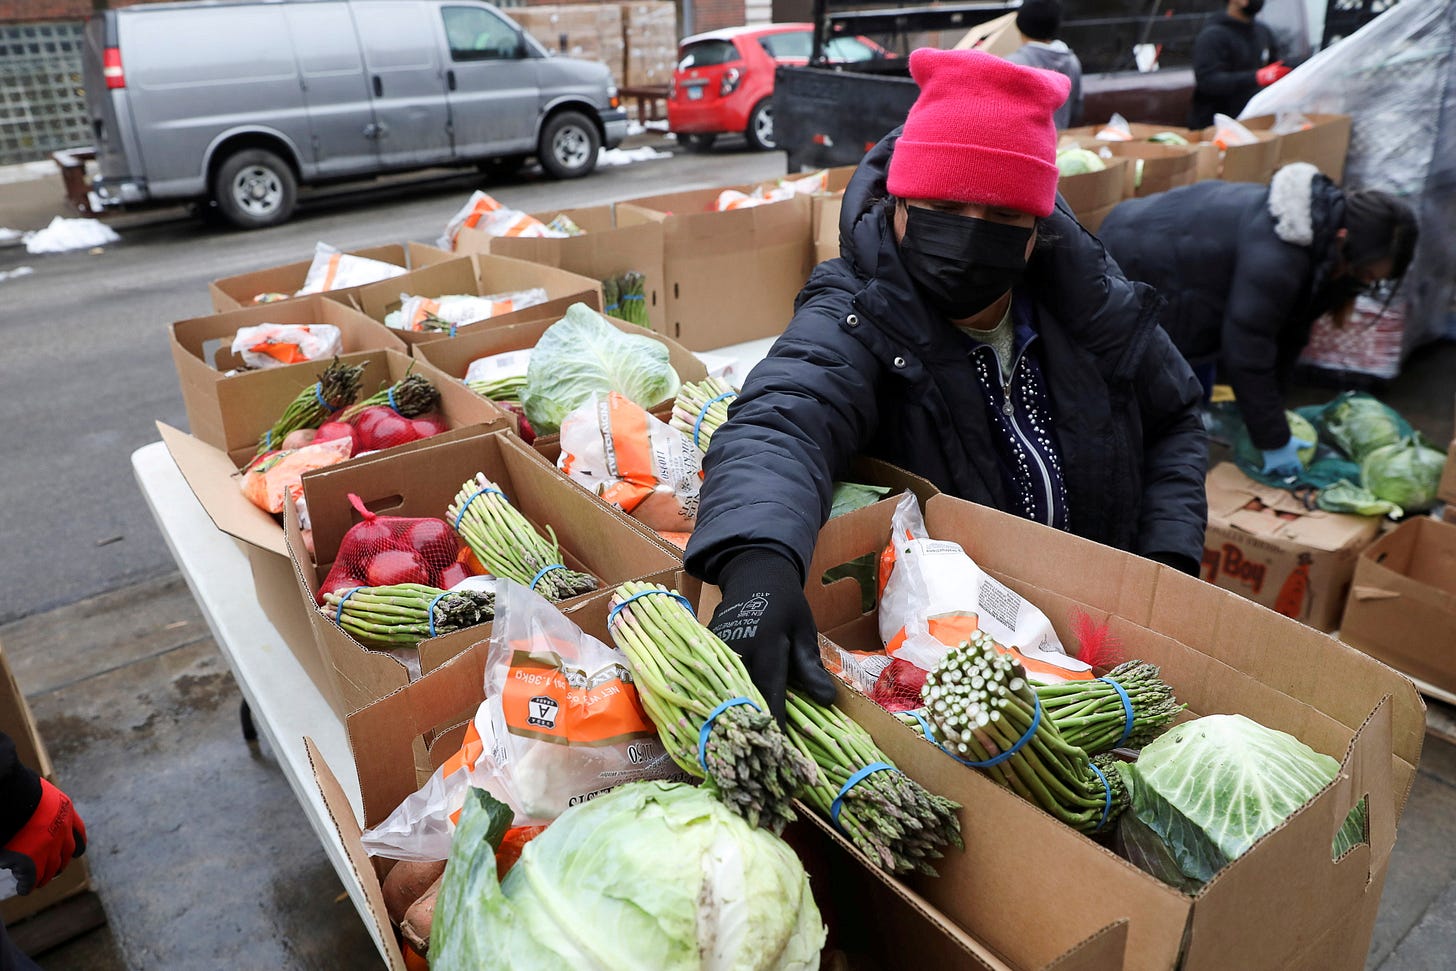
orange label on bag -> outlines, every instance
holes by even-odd
[[[296,343],[267,339],[249,347],[251,352],[264,354],[285,364],[301,363],[310,360]]]
[[[321,290],[326,291],[334,289],[335,281],[339,269],[342,253],[334,253],[329,258],[327,264],[327,268]]]
[[[615,744],[634,737],[655,735],[656,729],[645,712],[625,663],[593,672],[562,668],[559,655],[515,649],[502,694],[502,712],[510,734],[561,744],[595,746]]]

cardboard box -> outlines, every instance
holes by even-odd
[[[1172,146],[1144,141],[1118,142],[1100,141],[1090,136],[1072,136],[1065,132],[1059,144],[1063,147],[1073,143],[1104,156],[1129,160],[1124,172],[1124,198],[1141,197],[1191,184],[1206,175],[1200,175],[1200,166],[1207,167],[1210,149],[1200,145]]]
[[[1424,517],[1409,519],[1365,549],[1359,560],[1338,636],[1347,643],[1387,663],[1416,680],[1426,692],[1456,703],[1456,524]]]
[[[839,222],[842,210],[842,201],[843,197],[842,192],[834,195],[813,197],[811,204],[811,215],[814,251],[814,261],[816,265],[841,255]]]
[[[805,196],[745,209],[717,213],[712,207],[724,187],[752,193],[753,185],[738,185],[638,198],[617,204],[617,225],[651,222],[661,225],[664,235],[667,335],[692,350],[706,350],[782,333],[793,316],[793,302],[814,266],[814,247],[811,235],[811,199]]]
[[[498,485],[518,510],[544,534],[550,525],[568,567],[591,573],[607,588],[635,578],[670,583],[681,566],[680,552],[597,497],[570,482],[512,433],[498,431],[436,444],[420,443],[397,452],[385,453],[304,475],[304,489],[312,523],[315,554],[311,559],[304,550],[295,515],[287,520],[289,544],[306,601],[317,603],[317,593],[350,526],[357,520],[347,496],[355,494],[373,511],[390,516],[442,518],[463,483],[481,471]],[[318,610],[309,610],[314,635],[346,710],[357,710],[434,669],[489,634],[489,624],[421,641],[416,652],[408,652],[417,669],[389,652],[368,648],[348,635]],[[567,609],[589,597],[565,602]]]
[[[1209,127],[1196,134],[1198,147],[1202,149],[1199,159],[1199,179],[1218,179],[1224,181],[1268,184],[1279,165],[1282,137],[1267,131],[1253,130],[1253,134],[1260,140],[1256,144],[1233,146],[1221,151],[1214,143],[1217,128]]]
[[[1410,791],[1424,736],[1424,707],[1410,682],[1385,666],[1307,627],[1170,568],[972,503],[938,495],[925,504],[928,535],[961,544],[983,569],[1041,608],[1067,643],[1073,643],[1070,620],[1078,610],[1109,624],[1126,655],[1156,663],[1191,715],[1238,711],[1342,761],[1340,774],[1327,788],[1193,896],[1174,890],[945,754],[867,699],[845,691],[840,703],[900,768],[932,790],[961,803],[966,850],[941,860],[940,878],[907,880],[910,887],[1015,967],[1035,967],[1113,921],[1128,921],[1126,963],[1108,966],[1141,969],[1362,969],[1365,961],[1398,821]],[[857,585],[844,581],[823,585],[824,571],[882,547],[889,532],[891,504],[881,503],[830,521],[820,536],[805,590],[830,653],[835,645],[865,650],[879,647],[874,615],[861,613]],[[1333,863],[1329,855],[1332,836],[1361,798],[1368,799],[1368,841]],[[1056,900],[1056,919],[1037,921],[1035,934],[1027,933],[1026,902]],[[1317,893],[1290,893],[1292,887],[1319,888]]]
[[[979,50],[1003,58],[1019,49],[1022,45],[1022,37],[1016,26],[1016,14],[1014,11],[971,28],[953,47],[957,50]]]
[[[548,50],[567,56],[604,63],[611,70],[614,82],[619,85],[625,83],[626,45],[621,7],[608,3],[542,6],[522,6],[510,8],[509,15]]]
[[[477,643],[453,660],[411,684],[351,715],[346,721],[360,786],[363,821],[356,819],[346,794],[310,739],[307,746],[321,792],[369,905],[369,919],[386,945],[386,964],[395,971],[406,967],[382,899],[382,880],[391,863],[369,857],[361,844],[361,828],[379,824],[405,798],[423,784],[436,767],[458,751],[462,735],[461,722],[472,717],[482,700],[487,644]],[[921,895],[876,868],[802,803],[798,808],[801,817],[783,835],[805,862],[815,899],[831,931],[826,956],[839,949],[855,955],[848,964],[826,961],[826,967],[866,969],[939,968],[976,968],[1010,971],[1010,966],[984,944],[957,928]],[[1089,971],[1122,966],[1127,925],[1114,921],[1044,966],[1059,971]],[[607,596],[599,596],[571,616],[586,632],[611,644],[606,628]],[[427,746],[427,757],[418,767],[413,756]]]
[[[52,783],[57,783],[53,767],[39,734],[33,714],[0,647],[0,732],[10,737],[15,746],[16,755],[21,764],[33,770]],[[63,872],[44,887],[23,896],[15,896],[0,900],[0,925],[12,925],[91,888],[87,861],[82,857],[71,861]]]
[[[489,253],[562,269],[595,281],[600,281],[634,270],[645,274],[644,288],[648,319],[653,330],[664,334],[666,325],[663,237],[661,224],[653,222],[617,225],[610,205],[532,214],[546,223],[564,213],[586,231],[586,235],[562,239],[495,237],[476,229],[463,229],[455,243],[459,254]]]
[[[228,377],[225,372],[242,366],[241,358],[230,349],[238,329],[263,324],[328,324],[339,328],[343,353],[379,350],[407,353],[407,346],[387,328],[353,308],[322,294],[297,300],[236,310],[172,323],[170,330],[171,347],[192,435],[219,448],[227,447],[223,428],[222,399],[235,400],[231,392],[220,392],[221,387],[238,382],[251,387],[253,371]],[[328,364],[327,360],[287,366],[311,377]]]
[[[1058,191],[1066,201],[1082,226],[1095,234],[1106,215],[1127,197],[1131,163],[1125,158],[1113,158],[1103,171],[1061,176],[1058,181]]]
[[[1375,540],[1382,519],[1308,509],[1288,491],[1267,486],[1248,477],[1231,463],[1220,463],[1207,476],[1209,511],[1202,566],[1202,579],[1323,631],[1333,631],[1339,623],[1361,551]]]
[[[450,340],[425,343],[416,346],[415,352],[423,374],[438,384],[455,384],[460,387],[469,366],[476,359],[515,350],[534,348],[541,337],[559,318],[559,313],[508,325],[471,331]],[[703,380],[707,377],[707,369],[692,353],[673,340],[616,318],[607,317],[608,322],[624,333],[649,337],[667,346],[670,363],[684,383]],[[538,436],[537,443],[555,442],[558,436]],[[549,457],[552,463],[559,452],[558,445]],[[657,404],[672,405],[670,401],[655,404],[650,410],[657,410]]]
[[[1440,481],[1438,485],[1437,498],[1456,510],[1456,439],[1454,437],[1447,451],[1447,458]],[[1447,514],[1447,519],[1456,519],[1456,511]]]
[[[217,280],[208,285],[215,311],[221,312],[255,306],[255,297],[265,293],[293,294],[303,286],[312,256],[299,261]],[[449,255],[435,247],[411,242],[404,245],[394,244],[347,251],[352,255],[405,267],[430,265]],[[327,291],[332,297],[348,299],[354,288]]]
[[[238,540],[249,561],[257,603],[334,713],[342,720],[350,711],[339,691],[327,660],[318,647],[310,617],[314,610],[314,604],[304,596],[297,579],[297,572],[288,558]]]
[[[625,46],[625,85],[629,87],[657,86],[669,84],[676,66],[678,50],[677,16],[675,2],[650,1],[616,4],[620,8]]]
[[[492,295],[539,287],[547,290],[548,302],[459,328],[457,335],[475,328],[502,326],[550,313],[560,317],[570,305],[581,301],[598,310],[601,306],[601,281],[552,266],[496,255],[469,255],[438,263],[402,276],[356,289],[350,297],[352,303],[368,317],[382,324],[387,314],[401,308],[403,295],[434,297],[450,294]],[[390,331],[410,346],[450,339],[449,332]]]
[[[1333,114],[1308,114],[1303,116],[1312,124],[1309,128],[1280,135],[1276,167],[1301,161],[1313,164],[1323,173],[1337,183],[1342,182],[1352,129],[1352,116]],[[1247,128],[1257,131],[1271,131],[1277,123],[1277,116],[1260,116],[1239,121]]]
[[[157,426],[179,470],[218,529],[246,543],[282,557],[288,554],[279,520],[247,500],[239,488],[237,474],[253,457],[258,440],[297,393],[315,380],[317,371],[300,371],[302,365],[251,373],[219,386],[223,418],[223,447],[212,445],[158,421]],[[515,420],[457,382],[436,381],[441,397],[440,412],[451,430],[429,441],[471,436],[485,430],[514,427]],[[345,354],[340,360],[350,364],[368,361],[365,388],[369,393],[406,375],[415,362],[394,350]]]

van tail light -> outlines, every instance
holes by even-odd
[[[741,71],[736,68],[730,68],[723,76],[720,88],[720,96],[725,97],[731,94],[738,87],[742,77]]]
[[[103,75],[108,89],[120,89],[125,88],[125,77],[119,48],[111,47],[105,49],[103,61]]]

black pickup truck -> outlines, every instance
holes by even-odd
[[[814,45],[808,65],[776,68],[774,122],[779,147],[787,151],[789,171],[854,164],[879,138],[902,123],[919,90],[908,74],[908,57],[900,56],[850,64],[830,64],[823,55],[824,43],[838,35],[871,36],[888,49],[905,52],[936,31],[948,47],[956,35],[1015,10],[1019,2],[941,3],[868,7],[813,0]],[[1130,120],[1179,126],[1186,124],[1193,84],[1191,62],[1194,39],[1208,18],[1224,8],[1223,0],[1065,0],[1061,38],[1076,52],[1083,65],[1085,123],[1096,125],[1117,112]],[[1159,71],[1138,72],[1134,51],[1139,45],[1151,45],[1158,50]]]

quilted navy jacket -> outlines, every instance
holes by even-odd
[[[997,466],[985,404],[962,333],[926,308],[899,258],[885,181],[897,131],[867,154],[845,193],[841,221],[841,257],[819,265],[796,301],[794,318],[767,358],[752,371],[704,460],[706,475],[696,528],[687,550],[687,569],[713,583],[729,558],[748,548],[774,549],[806,571],[819,530],[828,517],[833,483],[856,454],[865,453],[911,470],[951,495],[1014,512]],[[1034,299],[1043,372],[1075,534],[1194,570],[1201,554],[1206,517],[1206,441],[1196,409],[1200,388],[1188,365],[1157,324],[1155,295],[1124,278],[1100,245],[1059,201],[1055,213],[1040,222],[1041,241],[1030,262],[1023,290]]]

